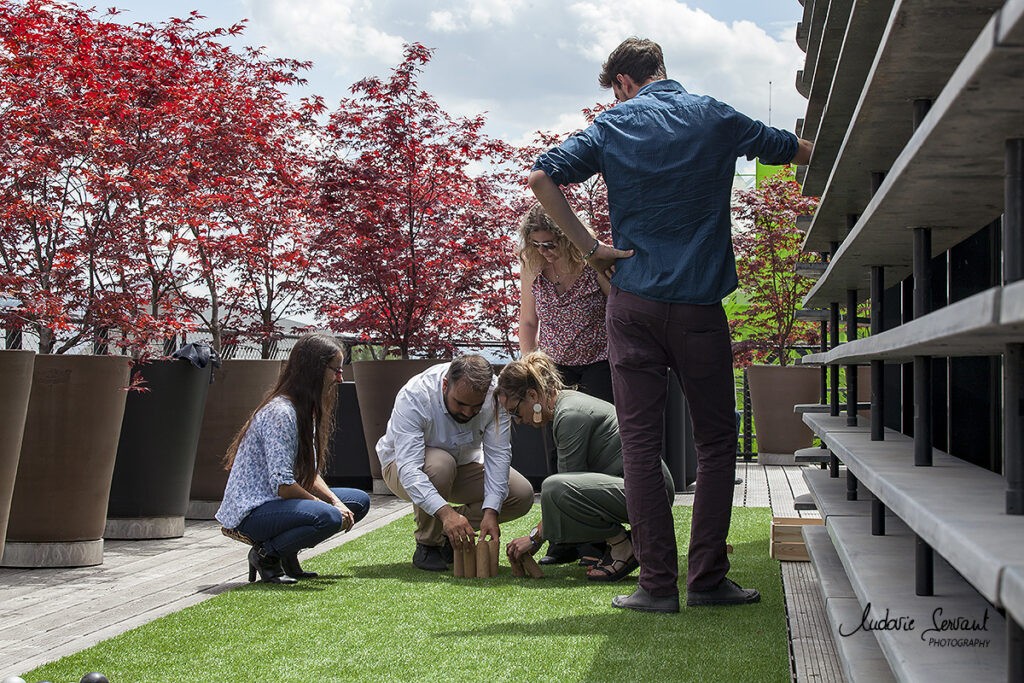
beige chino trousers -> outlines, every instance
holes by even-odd
[[[425,448],[423,471],[441,496],[452,505],[454,510],[466,517],[473,527],[478,530],[483,514],[482,506],[484,495],[484,466],[480,462],[457,465],[454,457],[445,450],[437,448]],[[525,515],[532,507],[534,500],[534,491],[528,480],[514,469],[510,468],[508,485],[509,491],[499,514],[499,523],[516,519]],[[443,525],[439,519],[414,505],[416,528],[414,536],[417,543],[432,546],[440,546],[443,542]],[[387,486],[395,495],[405,500],[411,500],[399,480],[396,462],[390,462],[382,469],[382,476]]]

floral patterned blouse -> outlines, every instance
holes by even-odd
[[[559,295],[554,283],[538,273],[531,286],[535,301],[539,327],[539,348],[551,357],[557,364],[577,366],[590,364],[607,359],[607,337],[605,325],[605,311],[607,298],[600,288],[596,272],[587,265],[569,289]]]
[[[254,509],[265,503],[279,498],[277,491],[279,486],[295,483],[293,472],[294,463],[298,450],[298,432],[295,408],[285,396],[276,396],[255,414],[238,448],[225,490],[223,502],[215,516],[226,528],[233,529]]]

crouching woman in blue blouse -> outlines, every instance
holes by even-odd
[[[222,504],[215,516],[227,530],[238,532],[254,542],[248,557],[250,583],[259,574],[261,581],[273,583],[296,583],[296,579],[317,576],[301,569],[297,557],[298,550],[315,546],[340,531],[349,531],[369,510],[369,497],[363,490],[328,487],[321,476],[328,454],[338,389],[342,376],[342,352],[330,335],[308,333],[295,344],[278,381],[234,439],[226,454],[226,465],[230,472]]]

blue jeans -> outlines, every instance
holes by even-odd
[[[237,529],[255,541],[261,543],[266,554],[272,557],[294,554],[302,549],[312,547],[341,531],[343,524],[343,516],[337,508],[321,500],[292,499],[277,499],[263,504],[254,509],[238,524]],[[356,523],[364,518],[370,507],[369,497],[364,491],[348,488],[331,488],[332,492],[352,511]]]

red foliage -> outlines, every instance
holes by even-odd
[[[611,229],[608,208],[607,188],[602,176],[596,174],[584,182],[562,186],[561,189],[573,209],[597,234],[604,241],[610,241]],[[559,145],[572,135],[583,129],[559,133],[537,131],[534,135],[533,143],[517,150],[517,158],[527,171],[532,167],[538,156],[549,149]],[[582,112],[588,125],[602,112],[612,107],[615,103],[607,104],[596,103],[593,108],[584,108]],[[521,181],[525,184],[526,178],[525,173]]]
[[[388,79],[368,78],[352,85],[353,98],[343,99],[327,127],[328,152],[319,169],[320,194],[331,224],[321,243],[328,249],[319,275],[327,285],[314,299],[335,330],[356,333],[406,357],[411,353],[452,354],[457,342],[501,335],[508,346],[516,292],[511,235],[516,218],[507,177],[511,151],[505,144],[483,135],[484,116],[452,118],[418,84],[417,77],[433,52],[419,44],[406,45],[404,58]]]
[[[120,331],[120,344],[138,347],[186,328],[185,309],[204,322],[218,348],[222,331],[233,323],[263,340],[273,333],[275,323],[301,290],[308,256],[305,211],[309,195],[302,169],[308,165],[301,141],[321,104],[316,99],[292,108],[282,91],[307,64],[290,60],[265,60],[258,51],[232,52],[217,39],[241,31],[241,25],[203,32],[194,26],[198,14],[157,24],[125,25],[98,18],[74,5],[32,0],[23,4],[0,0],[0,37],[6,57],[0,61],[0,194],[0,254],[6,267],[0,287],[23,302],[17,315],[40,335],[41,351],[66,351],[113,328]]]
[[[733,235],[740,289],[750,300],[744,311],[732,316],[730,323],[736,343],[734,349],[737,364],[744,366],[754,362],[778,362],[781,366],[790,362],[789,347],[798,342],[817,343],[818,332],[814,323],[796,320],[796,311],[812,283],[794,273],[797,262],[812,260],[811,255],[801,251],[802,235],[796,229],[796,216],[814,213],[818,199],[801,195],[799,184],[780,173],[765,179],[758,188],[739,192],[733,210],[739,224]]]

